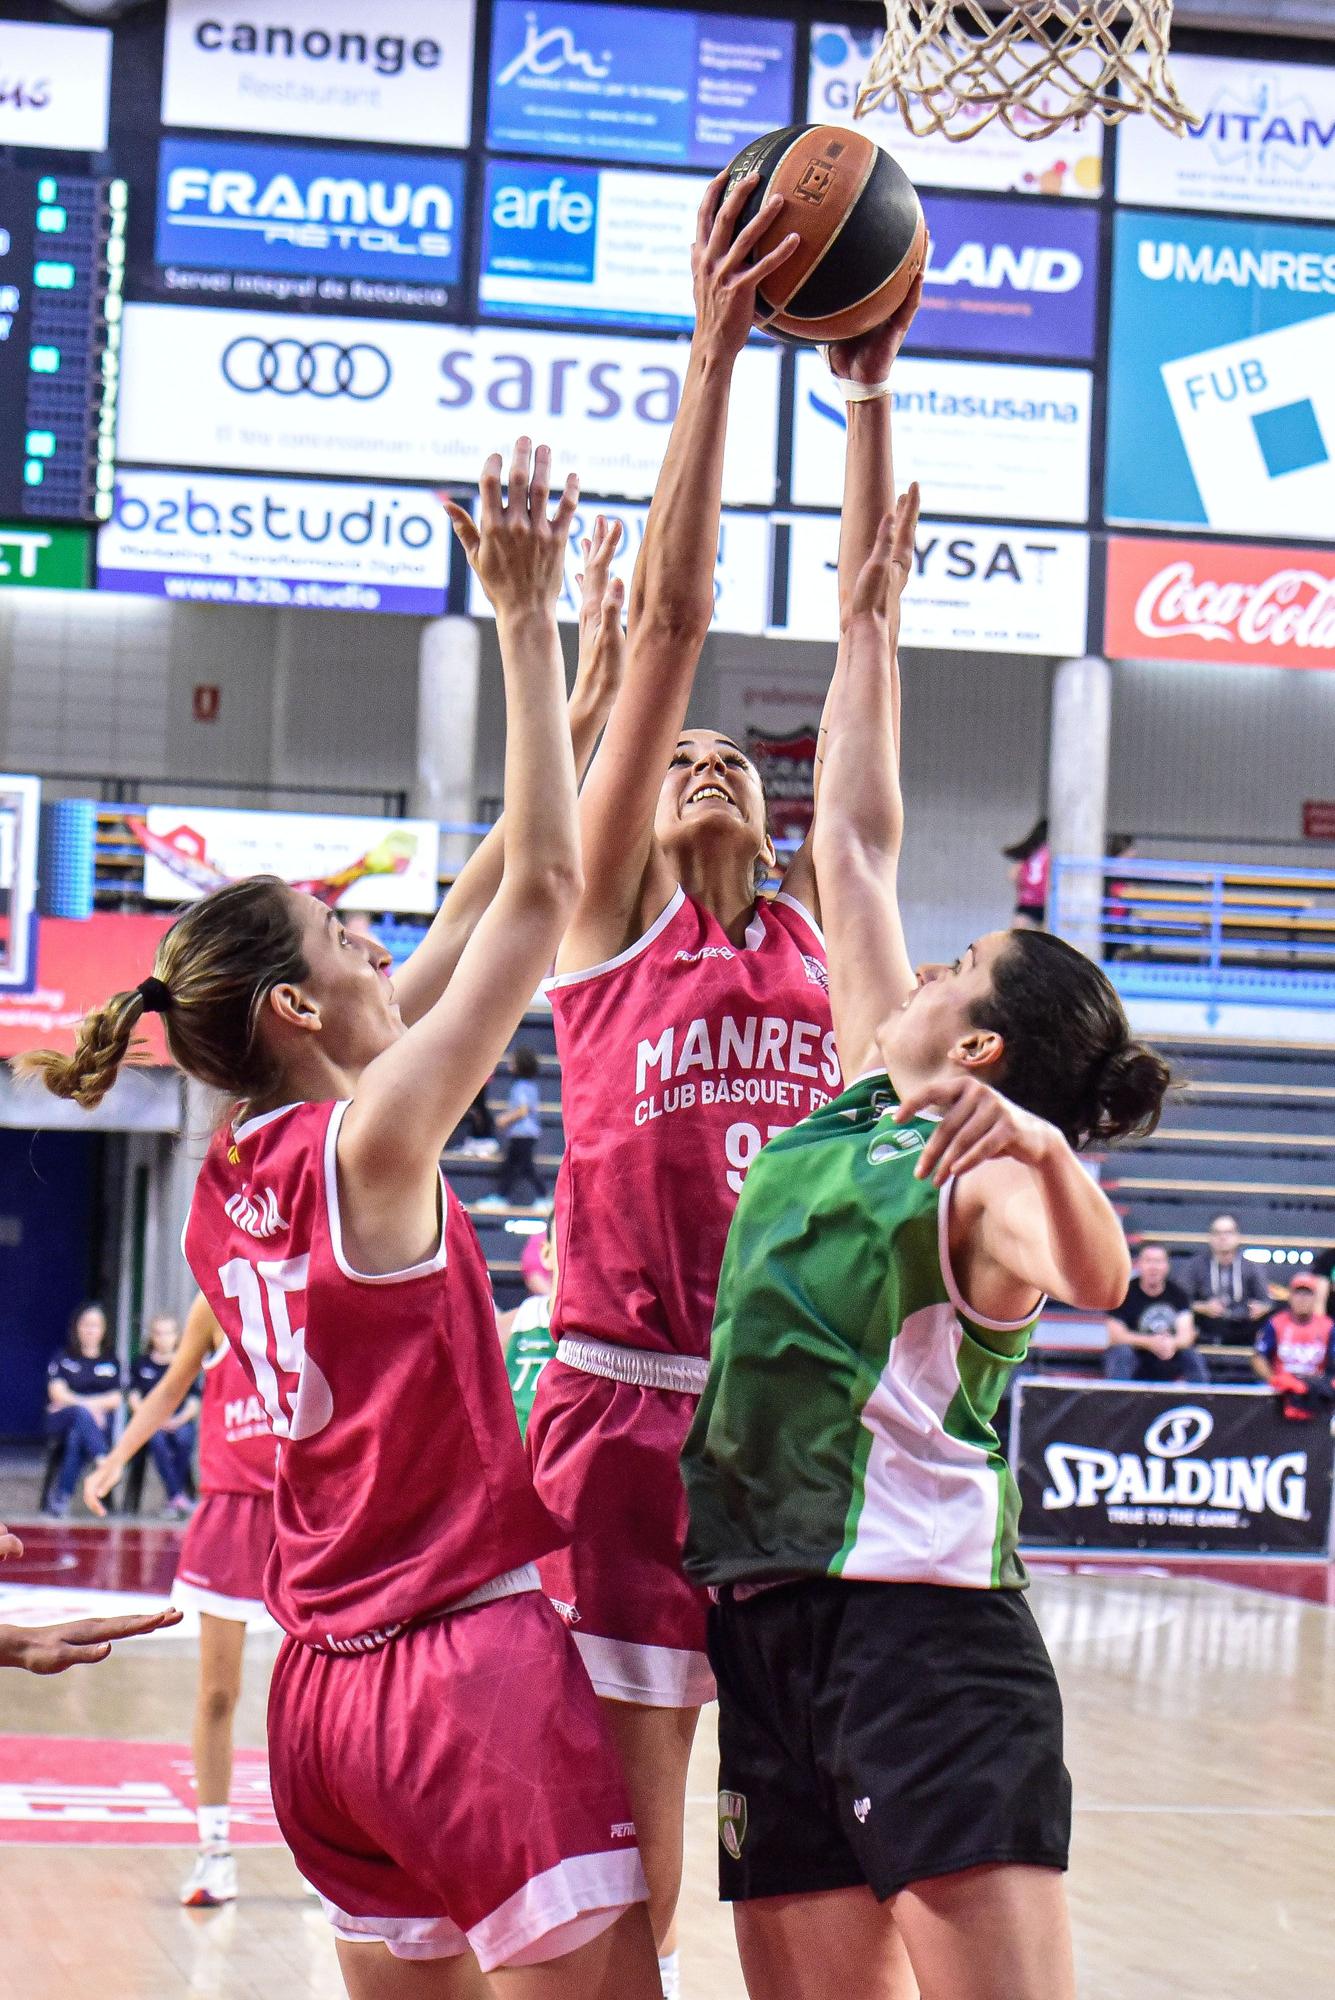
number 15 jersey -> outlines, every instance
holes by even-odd
[[[199,1174],[184,1241],[188,1263],[231,1347],[258,1391],[279,1442],[275,1491],[275,1546],[265,1573],[265,1602],[278,1623],[295,1638],[324,1650],[358,1652],[553,1550],[566,1536],[533,1492],[496,1331],[491,1286],[471,1221],[440,1178],[441,1218],[437,1242],[422,1263],[396,1274],[366,1275],[353,1268],[342,1241],[336,1149],[345,1103],[295,1103],[215,1134]]]
[[[824,941],[811,916],[790,896],[759,902],[742,946],[735,946],[710,912],[679,888],[643,937],[611,962],[548,981],[561,1066],[565,1151],[555,1191],[559,1276],[552,1331],[699,1357],[708,1356],[716,1290],[729,1223],[748,1167],[765,1140],[828,1102],[841,1087],[830,1010]]]

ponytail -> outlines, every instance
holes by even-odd
[[[12,1069],[20,1079],[39,1078],[54,1096],[74,1101],[85,1110],[93,1110],[112,1088],[123,1063],[142,1063],[149,1058],[148,1045],[134,1033],[145,1010],[144,997],[139,989],[116,994],[105,1005],[87,1014],[78,1028],[75,1050],[69,1055],[53,1050],[30,1050],[13,1058]]]
[[[1121,1001],[1104,971],[1064,940],[1044,931],[1015,929],[994,964],[991,993],[973,1008],[974,1023],[999,1034],[1004,1048],[996,1086],[1013,1101],[1054,1124],[1076,1150],[1148,1134],[1157,1127],[1173,1077],[1169,1065],[1153,1050],[1133,1038]]]

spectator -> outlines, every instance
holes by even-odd
[[[1335,1323],[1321,1307],[1319,1278],[1304,1271],[1290,1279],[1288,1305],[1272,1313],[1256,1333],[1253,1364],[1256,1373],[1265,1383],[1285,1376],[1306,1384],[1335,1377]]]
[[[168,1511],[184,1518],[194,1510],[188,1491],[195,1449],[200,1398],[193,1389],[172,1417],[150,1439],[147,1447],[167,1495]],[[136,1359],[131,1369],[127,1402],[134,1413],[166,1374],[180,1344],[180,1327],[175,1317],[160,1314],[149,1323],[147,1347]]]
[[[529,1238],[523,1261],[525,1279],[530,1296],[510,1313],[496,1315],[521,1434],[526,1435],[539,1376],[556,1353],[556,1342],[551,1332],[551,1318],[558,1267],[554,1220],[550,1214],[544,1236]]]
[[[1194,1351],[1195,1327],[1187,1295],[1169,1276],[1170,1260],[1165,1247],[1148,1242],[1139,1248],[1134,1275],[1124,1303],[1106,1321],[1108,1344],[1104,1357],[1104,1375],[1111,1380],[1134,1380],[1150,1382],[1203,1381],[1209,1380],[1203,1358]]]
[[[1335,1248],[1329,1248],[1317,1254],[1312,1266],[1312,1274],[1318,1281],[1317,1301],[1318,1309],[1322,1312],[1328,1311],[1332,1281],[1335,1276]]]
[[[1043,929],[1046,921],[1051,856],[1048,841],[1048,820],[1044,817],[1038,820],[1022,841],[1001,851],[1012,864],[1008,874],[1015,887],[1014,925],[1019,927]]]
[[[450,1150],[458,1150],[472,1158],[498,1158],[500,1153],[500,1146],[495,1134],[495,1125],[486,1097],[488,1085],[484,1083],[450,1139]]]
[[[1221,1213],[1210,1223],[1209,1249],[1190,1260],[1184,1279],[1195,1318],[1198,1339],[1207,1344],[1252,1347],[1257,1323],[1269,1316],[1272,1302],[1267,1284],[1259,1269],[1242,1258],[1239,1227],[1233,1216]]]
[[[109,1330],[105,1312],[99,1304],[90,1302],[73,1315],[64,1349],[53,1358],[48,1369],[47,1436],[64,1444],[62,1458],[46,1511],[57,1518],[66,1515],[83,1465],[103,1455],[112,1445],[115,1419],[121,1407],[122,1382],[119,1364],[106,1350]]]
[[[519,1042],[511,1053],[512,1076],[506,1109],[496,1117],[496,1129],[506,1135],[505,1151],[499,1172],[497,1193],[485,1198],[481,1206],[534,1206],[545,1199],[545,1190],[537,1175],[534,1158],[537,1141],[541,1134],[538,1055],[528,1046]]]

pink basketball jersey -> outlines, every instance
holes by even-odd
[[[442,1230],[433,1255],[413,1268],[389,1276],[361,1276],[343,1250],[336,1170],[337,1135],[346,1104],[297,1104],[251,1118],[214,1136],[199,1177],[184,1242],[192,1272],[262,1400],[279,1443],[275,1499],[276,1544],[265,1577],[265,1602],[280,1625],[298,1640],[330,1650],[360,1650],[559,1546],[564,1535],[532,1491],[497,1335],[488,1272],[472,1224],[441,1178]]]
[[[204,1364],[204,1383],[199,1424],[200,1493],[242,1493],[263,1496],[272,1495],[276,1465],[276,1442],[269,1418],[252,1378],[238,1359],[229,1343],[218,1348]]]
[[[713,916],[679,888],[657,921],[635,945],[608,964],[548,981],[561,1063],[565,1150],[555,1196],[560,1271],[552,1329],[692,1356],[707,1356],[724,1242],[747,1168],[766,1139],[830,1100],[840,1089],[823,940],[811,917],[790,897],[759,903],[743,947],[734,946]]]

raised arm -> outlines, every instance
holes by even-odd
[[[197,1296],[188,1314],[177,1351],[160,1381],[141,1401],[116,1444],[95,1466],[84,1481],[83,1496],[91,1512],[100,1517],[105,1515],[104,1501],[138,1451],[165,1425],[188,1396],[208,1355],[222,1336],[215,1317],[202,1296]]]
[[[837,1047],[844,1077],[858,1077],[877,1062],[877,1027],[916,985],[903,934],[896,883],[904,820],[896,734],[899,602],[911,571],[919,494],[915,483],[881,521],[872,551],[852,592],[841,643],[843,658],[827,707],[822,803],[814,826],[813,853],[829,956],[832,1006]]]
[[[502,494],[500,457],[489,457],[481,481],[480,538],[470,560],[496,612],[506,696],[507,726],[502,878],[495,896],[477,924],[443,996],[396,1042],[363,1070],[338,1136],[337,1161],[350,1254],[364,1271],[391,1270],[415,1263],[439,1232],[436,1161],[449,1135],[494,1068],[551,961],[578,894],[580,880],[574,761],[564,699],[564,670],[556,613],[566,542],[578,492],[571,478],[553,517],[548,512],[550,453],[522,438],[516,447],[506,496]]]
[[[581,827],[585,890],[559,955],[561,970],[577,970],[606,959],[632,943],[666,903],[676,880],[653,840],[654,817],[662,781],[684,722],[699,656],[712,619],[729,397],[733,370],[752,326],[757,286],[789,256],[798,239],[791,235],[753,265],[746,261],[783,204],[775,195],[733,239],[738,220],[756,182],[749,176],[724,196],[725,174],[712,182],[702,205],[692,258],[697,319],[679,407],[658,479],[631,587],[626,678],[581,797]]]
[[[599,515],[592,536],[584,541],[585,569],[578,580],[581,590],[578,666],[567,710],[577,777],[584,777],[615,698],[624,668],[624,634],[621,621],[624,586],[608,575],[621,535],[621,524]],[[503,869],[504,833],[499,820],[471,855],[449,889],[424,939],[395,974],[395,992],[404,1024],[411,1026],[442,996],[478,921],[499,888]],[[454,528],[472,558],[479,545],[479,531],[469,515],[445,498]]]
[[[892,448],[892,369],[922,299],[922,279],[920,275],[891,321],[858,339],[834,344],[824,352],[837,386],[846,399],[847,434],[838,562],[838,586],[841,638],[817,742],[814,776],[814,797],[818,807],[830,703],[845,654],[844,629],[858,577],[872,553],[879,525],[896,500]],[[810,831],[785,872],[784,889],[821,919]],[[892,718],[896,754],[899,740],[898,682],[895,678]]]

